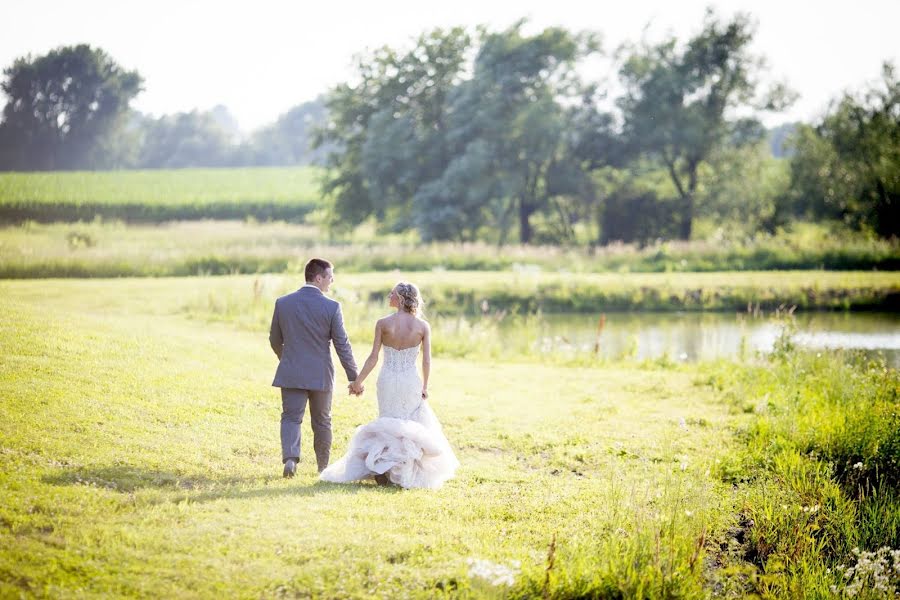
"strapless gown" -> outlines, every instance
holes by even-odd
[[[394,483],[405,488],[437,488],[453,476],[459,463],[442,430],[440,423],[427,402],[421,397],[422,383],[415,366],[419,346],[399,350],[385,345],[383,349],[383,363],[377,382],[378,419],[357,428],[345,455],[322,472],[320,478],[325,481],[340,483],[372,478],[383,473]]]

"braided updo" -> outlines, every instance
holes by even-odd
[[[419,315],[423,312],[424,304],[417,286],[411,283],[404,282],[400,282],[395,286],[396,291],[400,298],[400,308],[405,311],[413,315]]]

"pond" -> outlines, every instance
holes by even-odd
[[[771,351],[784,326],[783,322],[766,316],[757,317],[744,313],[708,313],[608,313],[603,316],[573,315],[544,315],[534,320],[538,350],[549,352],[592,352],[599,344],[599,352],[608,357],[632,356],[638,359],[656,358],[666,354],[674,360],[691,361],[738,356],[744,353]],[[883,353],[891,367],[900,367],[900,313],[863,313],[811,312],[792,315],[797,331],[793,339],[800,347],[860,349],[872,354]],[[501,321],[501,332],[512,335],[515,324],[504,325]]]

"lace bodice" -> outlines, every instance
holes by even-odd
[[[415,346],[408,348],[399,350],[383,344],[383,350],[384,362],[382,370],[401,371],[415,369],[415,363],[418,352],[419,346]]]
[[[379,416],[406,419],[415,418],[415,413],[421,406],[423,402],[421,395],[422,383],[416,368],[416,358],[418,354],[418,346],[408,348],[400,350],[384,345],[383,350],[383,364],[377,382],[377,394],[379,409]]]

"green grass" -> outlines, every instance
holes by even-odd
[[[864,584],[857,596],[867,598],[891,598],[900,592],[900,555],[898,551],[895,573],[888,559],[885,581],[873,577],[873,562],[860,559],[855,581],[842,576],[847,566],[856,566],[859,550],[875,552],[883,548],[900,549],[900,375],[882,362],[849,353],[795,352],[789,338],[782,338],[770,364],[717,370],[708,380],[737,411],[755,414],[753,420],[738,431],[742,448],[719,466],[724,480],[741,483],[742,515],[746,536],[740,553],[756,567],[755,591],[769,597],[830,597],[833,585],[843,597],[852,596],[853,583]]]
[[[615,245],[594,249],[511,245],[500,248],[482,243],[417,245],[414,234],[382,236],[370,222],[345,235],[329,234],[312,223],[302,224],[248,220],[199,220],[152,225],[126,225],[121,222],[92,221],[89,214],[82,222],[43,224],[32,222],[0,227],[0,278],[15,278],[222,275],[236,273],[300,273],[306,258],[314,254],[330,257],[344,272],[460,270],[569,272],[578,273],[615,272],[707,272],[781,269],[874,270],[900,270],[900,241],[871,240],[860,236],[832,233],[822,227],[798,227],[796,232],[742,242],[702,241],[661,243],[643,248],[627,245]],[[323,213],[308,214],[308,221],[315,222]],[[147,210],[160,205],[147,201]],[[292,210],[294,205],[285,201],[282,205]],[[199,215],[211,219],[215,212]],[[4,210],[0,195],[0,217]]]
[[[784,343],[771,363],[705,365],[603,363],[589,367],[544,365],[532,359],[496,361],[477,356],[456,359],[438,348],[433,365],[431,401],[462,464],[457,477],[439,491],[383,489],[370,484],[334,485],[315,481],[309,426],[305,424],[300,475],[290,482],[280,479],[277,391],[269,386],[275,363],[262,325],[251,316],[210,321],[201,303],[237,290],[253,295],[252,277],[0,282],[0,558],[0,596],[313,597],[707,597],[782,596],[837,581],[825,569],[845,559],[848,540],[859,540],[864,523],[878,531],[897,510],[896,496],[879,504],[848,495],[827,465],[840,454],[829,454],[835,400],[858,426],[847,439],[859,438],[869,465],[890,433],[882,406],[896,408],[897,372],[874,370],[834,354],[796,354]],[[355,426],[376,416],[372,391],[361,399],[335,394],[334,453],[341,454]],[[470,572],[469,558],[515,567],[514,585],[494,587]],[[796,525],[811,522],[803,507],[835,501],[819,514],[848,529],[822,529],[797,542]],[[339,276],[340,286],[371,284],[385,274]],[[781,559],[761,558],[758,543],[766,534]],[[769,522],[765,516],[785,504],[791,519]],[[785,563],[784,553],[799,546],[801,563]],[[355,354],[364,357],[369,339],[356,337]],[[866,510],[875,513],[868,521],[848,518]],[[796,467],[820,460],[822,467]]]
[[[382,306],[387,293],[396,282],[404,280],[415,282],[422,292],[426,311],[434,316],[463,315],[527,316],[541,312],[582,313],[598,315],[610,311],[633,310],[723,310],[744,312],[758,308],[767,312],[796,306],[800,309],[849,309],[896,308],[900,291],[900,274],[875,272],[763,272],[632,274],[582,274],[505,272],[343,273],[336,271],[335,295],[342,300],[357,305],[373,303]],[[302,276],[265,275],[228,277],[214,295],[197,294],[188,299],[189,309],[212,317],[267,325],[271,316],[269,303],[277,296],[294,290],[302,284]]]
[[[0,173],[0,222],[17,223],[28,220],[43,222],[70,221],[91,221],[97,218],[123,220],[133,222],[157,222],[183,219],[242,218],[301,220],[307,213],[320,205],[317,178],[319,171],[311,167],[290,168],[247,168],[88,172]]]
[[[521,563],[513,595],[531,595],[543,590],[548,547],[556,535],[555,560],[548,587],[554,595],[617,589],[629,594],[701,596],[701,533],[721,529],[730,516],[723,506],[722,485],[706,473],[722,449],[730,416],[711,394],[695,387],[689,372],[618,366],[599,370],[474,362],[435,356],[432,402],[463,464],[458,477],[438,492],[388,490],[365,484],[341,486],[315,482],[307,429],[299,478],[280,480],[277,433],[278,393],[268,386],[275,362],[263,335],[183,318],[180,299],[206,287],[211,279],[0,283],[3,313],[0,424],[0,549],[2,595],[121,595],[258,597],[262,595],[387,596],[431,597],[443,591],[483,596],[493,588],[468,575],[468,558]],[[343,450],[354,427],[376,415],[372,393],[359,400],[338,393],[335,404],[335,453]],[[679,428],[679,418],[698,425]]]

